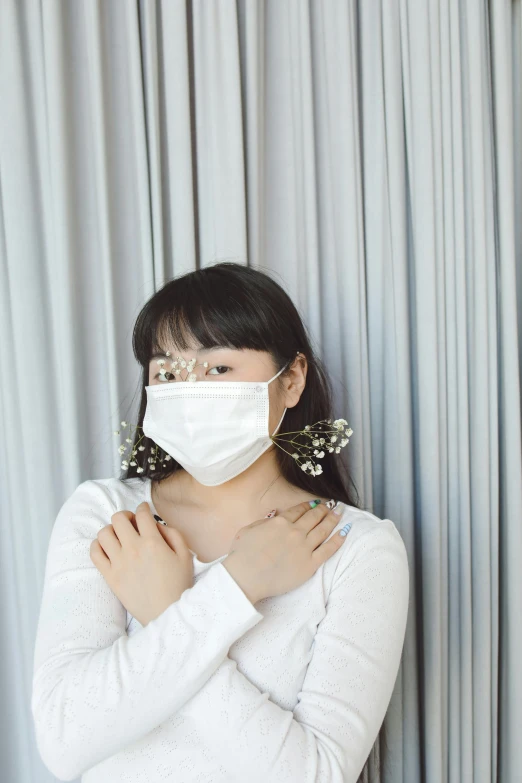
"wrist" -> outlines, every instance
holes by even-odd
[[[250,602],[254,604],[265,597],[256,585],[254,585],[252,578],[252,569],[247,566],[237,554],[233,553],[228,555],[222,562],[222,564],[247,597]]]

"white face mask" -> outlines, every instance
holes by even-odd
[[[177,381],[170,383],[146,386],[147,404],[142,426],[143,432],[172,457],[200,483],[209,486],[219,485],[233,478],[245,470],[272,445],[268,428],[269,418],[269,400],[268,385],[284,371],[286,365],[267,382],[199,381]],[[286,411],[286,406],[272,436],[278,431]]]

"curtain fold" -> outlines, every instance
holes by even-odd
[[[118,475],[120,460],[113,431],[136,412],[139,372],[132,351],[132,324],[146,299],[173,276],[226,259],[269,270],[295,300],[332,378],[337,409],[352,425],[351,469],[365,509],[395,522],[407,546],[412,583],[410,613],[401,667],[386,718],[386,744],[376,744],[369,763],[370,777],[390,783],[514,783],[520,775],[522,751],[515,732],[522,721],[521,628],[522,486],[520,387],[522,359],[522,0],[477,3],[473,0],[308,0],[75,0],[3,0],[0,7],[0,308],[1,513],[0,584],[2,590],[3,730],[0,743],[5,779],[16,783],[52,780],[36,752],[29,705],[33,646],[50,530],[62,501],[85,479]]]

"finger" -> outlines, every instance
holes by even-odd
[[[295,523],[298,528],[308,534],[318,525],[322,523],[325,517],[327,517],[330,512],[330,510],[325,503],[321,503],[321,504],[309,510]]]
[[[316,526],[311,529],[307,535],[307,541],[313,549],[323,544],[340,521],[341,515],[331,510]]]
[[[134,543],[139,531],[136,521],[135,514],[128,510],[121,510],[112,515],[111,520],[117,537],[122,545]]]
[[[346,534],[346,526],[344,526],[321,545],[312,551],[312,560],[316,563],[318,567],[332,556],[342,545],[348,537]],[[344,535],[340,535],[342,531]]]
[[[158,531],[170,547],[174,551],[179,555],[188,554],[190,555],[190,551],[182,534],[175,528],[161,525],[163,524],[158,524]]]
[[[152,513],[152,511],[147,501],[143,501],[137,506],[135,514],[138,531],[141,536],[155,536],[159,535],[159,527]]]
[[[302,517],[306,513],[312,509],[312,504],[317,502],[315,501],[304,501],[298,504],[280,512],[278,516],[283,516],[290,522],[294,523]],[[320,503],[320,499],[316,499],[319,500],[319,505],[314,506],[316,509],[320,505],[325,505]]]
[[[325,503],[321,503],[313,508],[310,508],[293,524],[299,529],[307,534],[327,516],[330,510]]]
[[[97,539],[101,547],[109,559],[112,561],[121,553],[122,546],[121,541],[117,535],[112,524],[109,523],[98,532]]]
[[[90,556],[91,560],[98,570],[103,574],[110,566],[110,561],[100,544],[97,538],[91,542],[90,549]]]

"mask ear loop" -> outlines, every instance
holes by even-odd
[[[267,381],[267,384],[271,383],[271,382],[281,374],[290,363],[293,360],[288,360],[283,366],[272,378]],[[296,354],[297,357],[300,353],[298,350]]]
[[[286,368],[288,364],[288,361],[272,378],[267,381],[267,384],[269,384],[283,372]]]
[[[287,410],[287,408],[285,407],[282,415],[274,431],[270,437],[272,437],[276,434],[280,427],[284,417]]]
[[[287,407],[285,407],[282,415],[274,431],[270,437],[272,437],[276,434],[280,427],[287,410]],[[291,360],[289,360],[267,383],[268,384],[270,383],[281,374],[290,363]],[[299,350],[296,355],[299,355]]]

